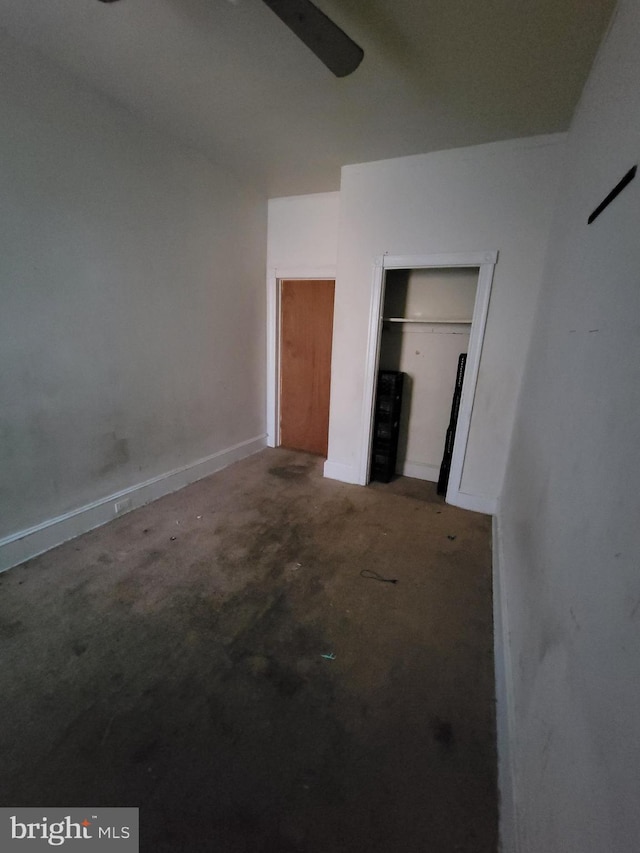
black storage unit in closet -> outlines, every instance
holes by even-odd
[[[370,479],[388,483],[395,473],[397,453],[404,373],[399,371],[387,370],[380,370],[378,374],[370,473]]]

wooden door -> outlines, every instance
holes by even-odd
[[[286,280],[281,282],[280,411],[280,443],[284,447],[326,456],[328,443],[329,405],[334,294],[334,280]]]

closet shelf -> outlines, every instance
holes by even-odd
[[[383,322],[397,323],[430,324],[444,324],[471,325],[471,320],[467,319],[437,318],[439,319],[419,318],[387,317],[383,317]]]

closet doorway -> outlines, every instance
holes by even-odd
[[[400,421],[396,474],[437,482],[439,475],[451,409],[460,354],[467,354],[478,278],[478,268],[399,269],[389,270],[386,275],[379,363],[379,370],[401,371],[405,376]]]
[[[497,252],[459,255],[387,256],[377,259],[374,273],[369,346],[367,361],[365,409],[363,419],[363,447],[359,482],[369,482],[377,369],[402,371],[405,375],[396,473],[437,482],[443,455],[460,353],[467,353],[467,357],[446,499],[450,503],[472,509],[481,509],[474,495],[465,495],[461,487],[464,462],[493,274]]]

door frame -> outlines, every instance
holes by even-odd
[[[366,485],[369,481],[369,476],[375,404],[375,379],[379,362],[386,271],[392,269],[415,269],[473,267],[479,270],[464,379],[446,498],[446,502],[467,509],[492,513],[495,508],[487,506],[487,501],[480,496],[464,493],[461,487],[464,463],[488,312],[494,270],[498,257],[498,251],[406,256],[381,255],[374,260],[369,329],[365,373],[365,391],[363,400],[361,448],[358,477],[359,483]]]
[[[266,410],[267,444],[270,448],[280,446],[280,382],[281,284],[282,280],[313,280],[336,279],[336,265],[320,266],[273,267],[268,270],[267,279],[267,343]]]

